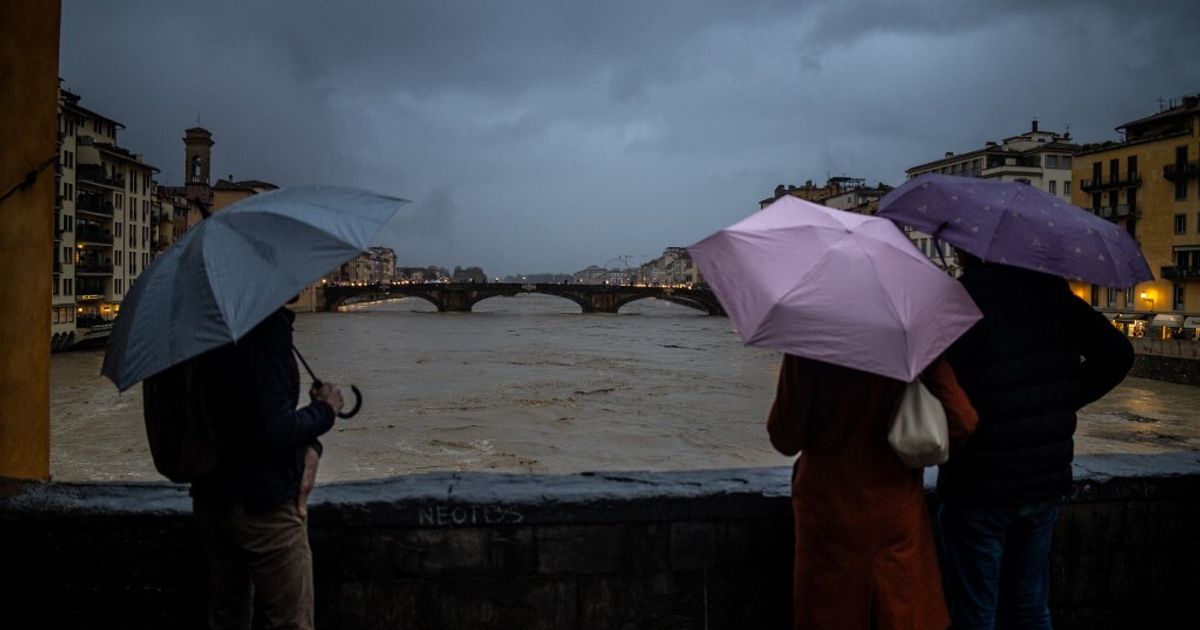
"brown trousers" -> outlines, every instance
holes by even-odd
[[[314,629],[312,563],[305,518],[300,516],[294,502],[289,501],[266,512],[247,513],[240,503],[229,506],[214,506],[201,501],[194,501],[193,508],[208,559],[210,591],[209,608],[209,626],[214,630],[249,630],[256,612],[265,629]]]

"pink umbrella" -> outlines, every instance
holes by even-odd
[[[910,382],[952,343],[983,316],[960,284],[931,263],[891,221],[825,207],[787,196],[743,220],[687,248],[746,343]]]

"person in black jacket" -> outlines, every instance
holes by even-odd
[[[292,347],[294,313],[282,307],[238,341],[199,356],[199,368],[207,385],[205,392],[220,392],[220,400],[210,401],[219,466],[192,482],[193,510],[205,547],[210,573],[209,625],[213,628],[249,628],[256,611],[266,628],[313,628],[313,584],[305,502],[312,483],[321,449],[318,437],[330,429],[343,404],[340,390],[328,384],[310,391],[311,404],[297,409],[301,383]]]
[[[938,481],[939,511],[947,599],[955,629],[995,628],[997,619],[1017,629],[1051,628],[1048,600],[1048,555],[1059,502],[1072,491],[1073,438],[1079,409],[1101,398],[1124,378],[1133,363],[1132,344],[1103,317],[1070,291],[1065,279],[1004,265],[983,262],[959,252],[966,271],[960,279],[984,317],[946,352],[960,384],[980,415],[976,433],[940,469]]]

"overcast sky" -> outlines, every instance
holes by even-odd
[[[63,0],[61,76],[86,106],[126,124],[118,142],[161,169],[160,184],[182,184],[182,131],[198,123],[213,132],[213,177],[266,180],[283,186],[316,183],[356,186],[413,200],[418,221],[390,225],[380,244],[397,246],[400,264],[481,265],[490,276],[545,271],[570,272],[626,254],[639,264],[671,245],[687,245],[747,215],[780,183],[823,182],[827,175],[849,175],[899,185],[907,167],[1025,131],[1036,116],[1044,130],[1069,131],[1080,142],[1116,139],[1115,125],[1158,111],[1157,100],[1200,91],[1194,34],[1200,31],[1200,14],[1190,2],[1149,0],[736,1],[570,0],[287,1]]]

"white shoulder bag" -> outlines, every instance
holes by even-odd
[[[949,452],[949,440],[946,413],[940,401],[918,379],[907,384],[899,407],[888,435],[889,444],[904,464],[912,468],[920,468],[937,465],[947,461]]]

